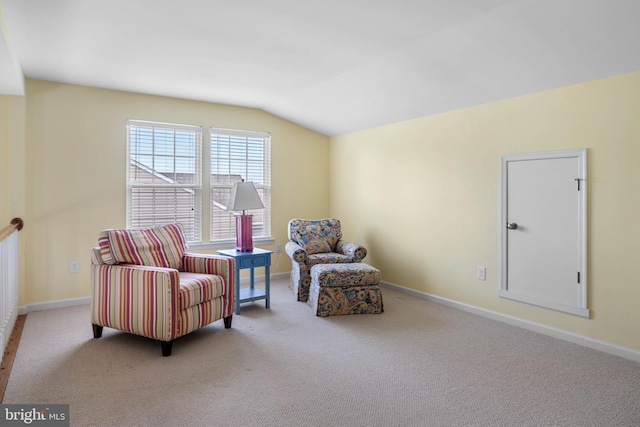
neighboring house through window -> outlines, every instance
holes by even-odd
[[[206,133],[210,144],[203,144],[203,131],[202,127],[129,120],[127,124],[127,227],[132,228],[154,227],[170,223],[182,223],[188,242],[193,246],[200,243],[227,246],[235,243],[235,222],[233,213],[226,211],[233,183],[243,180],[254,182],[266,209],[246,212],[254,215],[253,226],[253,240],[271,239],[271,182],[270,133],[209,128]]]

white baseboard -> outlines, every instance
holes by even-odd
[[[279,273],[272,273],[271,276],[271,280],[278,279],[285,279],[286,277],[287,281],[290,277],[290,272],[283,272]]]
[[[391,288],[395,290],[433,302],[508,324],[538,333],[601,351],[638,362],[640,362],[640,351],[635,350],[556,328],[486,309],[464,303],[407,288],[391,283],[382,281],[381,285]]]
[[[38,311],[56,309],[80,305],[90,304],[90,297],[88,296],[86,297],[82,297],[60,300],[51,301],[31,304],[24,306],[20,306],[18,310],[18,314],[22,315]]]
[[[282,273],[270,273],[270,279],[271,281],[279,279],[288,278],[290,277],[290,272],[286,272]],[[265,275],[261,274],[262,275],[254,275],[254,283],[258,284],[259,283],[264,283]],[[250,281],[250,277],[241,277],[240,282],[242,286],[249,285]]]

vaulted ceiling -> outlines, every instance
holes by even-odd
[[[257,108],[330,136],[640,70],[640,0],[187,0],[0,0],[0,94],[23,94],[22,77]]]

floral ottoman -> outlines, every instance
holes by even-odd
[[[381,271],[365,263],[347,263],[345,264],[320,264],[312,266],[310,271],[311,281],[309,297],[307,303],[312,306],[316,315],[322,317],[339,315],[362,314],[378,314],[383,312],[382,294],[379,284]]]

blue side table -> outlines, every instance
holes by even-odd
[[[218,250],[217,252],[222,255],[231,257],[235,259],[235,314],[240,314],[240,303],[266,299],[266,309],[270,308],[270,299],[269,295],[270,289],[270,268],[272,251],[258,248],[254,248],[252,252],[241,252],[234,249],[226,250]],[[254,267],[265,267],[265,289],[263,291],[254,287]],[[240,289],[240,270],[250,268],[250,287],[246,288]]]

